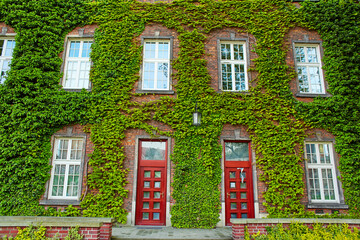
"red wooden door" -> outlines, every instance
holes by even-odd
[[[225,160],[225,191],[226,225],[231,225],[230,218],[254,218],[254,211],[253,188],[251,158],[250,144],[247,142],[233,141],[235,142],[225,142],[224,152]]]
[[[135,224],[138,225],[166,225],[166,170],[167,148],[167,141],[141,140],[139,148],[139,162],[137,186],[137,198]]]

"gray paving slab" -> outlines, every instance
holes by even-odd
[[[203,239],[210,240],[232,240],[232,234],[231,227],[227,227],[211,229],[181,229],[170,227],[156,227],[134,226],[131,227],[127,226],[120,227],[113,227],[112,232],[112,240],[131,240],[129,239],[137,240],[184,240],[199,240]]]

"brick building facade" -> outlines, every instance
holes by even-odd
[[[127,129],[122,143],[126,157],[124,167],[128,169],[127,182],[128,197],[124,202],[124,207],[128,213],[127,225],[171,225],[170,217],[170,209],[174,202],[172,195],[173,172],[175,164],[169,159],[175,143],[174,139],[164,136],[154,139],[142,129]],[[221,206],[219,227],[230,224],[230,218],[261,218],[267,215],[264,203],[263,193],[267,190],[265,183],[258,179],[262,172],[257,166],[257,156],[247,126],[225,124],[218,142],[224,149],[220,162],[222,170],[221,193]],[[51,160],[52,168],[51,177],[46,186],[45,193],[40,200],[40,204],[61,209],[69,205],[79,206],[81,200],[88,190],[86,176],[93,171],[88,165],[94,147],[90,139],[90,133],[84,131],[83,126],[77,124],[64,127],[51,137],[53,156]],[[211,80],[211,87],[218,93],[229,91],[235,94],[248,94],[249,89],[256,86],[257,72],[248,70],[254,66],[256,38],[242,29],[232,28],[224,28],[211,31],[206,34],[204,57]],[[344,212],[347,208],[345,202],[341,182],[337,179],[340,175],[338,168],[340,156],[334,151],[335,137],[323,129],[310,129],[304,144],[305,160],[303,163],[305,190],[302,202],[308,210],[320,213]],[[172,61],[178,57],[180,51],[178,33],[157,23],[147,24],[143,33],[133,39],[143,46],[143,61],[139,75],[139,79],[134,86],[132,93],[151,93],[147,95],[133,95],[132,101],[142,103],[157,100],[164,96],[177,98],[176,79],[171,77],[172,71]],[[321,69],[323,64],[321,60],[323,53],[322,40],[316,31],[295,26],[286,34],[285,45],[287,49],[286,62],[289,67],[296,69],[298,76],[289,83],[294,98],[299,101],[310,102],[316,97],[329,97],[325,75]],[[89,46],[93,43],[94,32],[98,26],[94,24],[76,28],[68,34],[64,42],[64,51],[60,56],[63,60],[62,70],[65,76],[59,83],[70,91],[77,91],[83,88],[91,90]],[[5,42],[13,39],[15,33],[11,27],[1,23],[3,48],[6,49]],[[157,127],[162,131],[173,131],[170,127],[153,120],[150,124]]]

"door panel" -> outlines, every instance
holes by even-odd
[[[165,141],[145,140],[141,140],[139,150],[139,162],[137,188],[136,213],[135,220],[136,225],[166,225],[166,169],[167,149]]]
[[[238,155],[247,156],[242,158],[234,158],[234,153],[228,154],[224,153],[225,159],[225,205],[226,225],[231,225],[230,218],[254,218],[254,211],[253,188],[252,175],[251,156],[249,146],[247,150],[244,146],[244,142],[240,142],[236,150]],[[234,145],[232,141],[232,144],[228,144],[224,147],[231,146],[234,150]],[[227,159],[226,156],[230,156],[229,155],[233,157]],[[242,151],[240,147],[244,149]],[[242,152],[247,151],[244,153]]]

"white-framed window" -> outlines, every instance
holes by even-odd
[[[142,82],[142,90],[169,90],[170,72],[170,40],[144,40],[143,57]]]
[[[54,148],[51,175],[49,193],[49,199],[61,199],[78,200],[80,193],[80,187],[82,182],[81,175],[81,168],[83,159],[84,147],[84,138],[55,138]]]
[[[325,89],[323,76],[321,62],[321,57],[320,52],[319,45],[313,45],[295,44],[295,57],[297,76],[298,76],[299,90],[300,93],[321,94],[325,94]]]
[[[326,202],[331,203],[339,203],[339,194],[334,159],[333,151],[331,143],[325,143],[311,142],[309,143],[305,143],[305,157],[307,160],[307,166],[309,187],[309,191],[310,201],[313,203],[322,203]]]
[[[90,58],[91,46],[93,42],[92,39],[71,39],[68,41],[65,61],[65,65],[63,87],[65,89],[83,89],[81,88],[90,89],[89,77],[91,64]]]
[[[7,75],[7,72],[10,68],[11,59],[12,59],[13,50],[15,46],[15,40],[13,39],[0,39],[0,74],[1,72],[0,80],[0,84],[4,83],[5,79]]]
[[[222,41],[220,44],[220,62],[221,68],[221,89],[224,91],[247,91],[248,89],[247,63],[245,42],[236,42],[228,41],[230,42]]]

